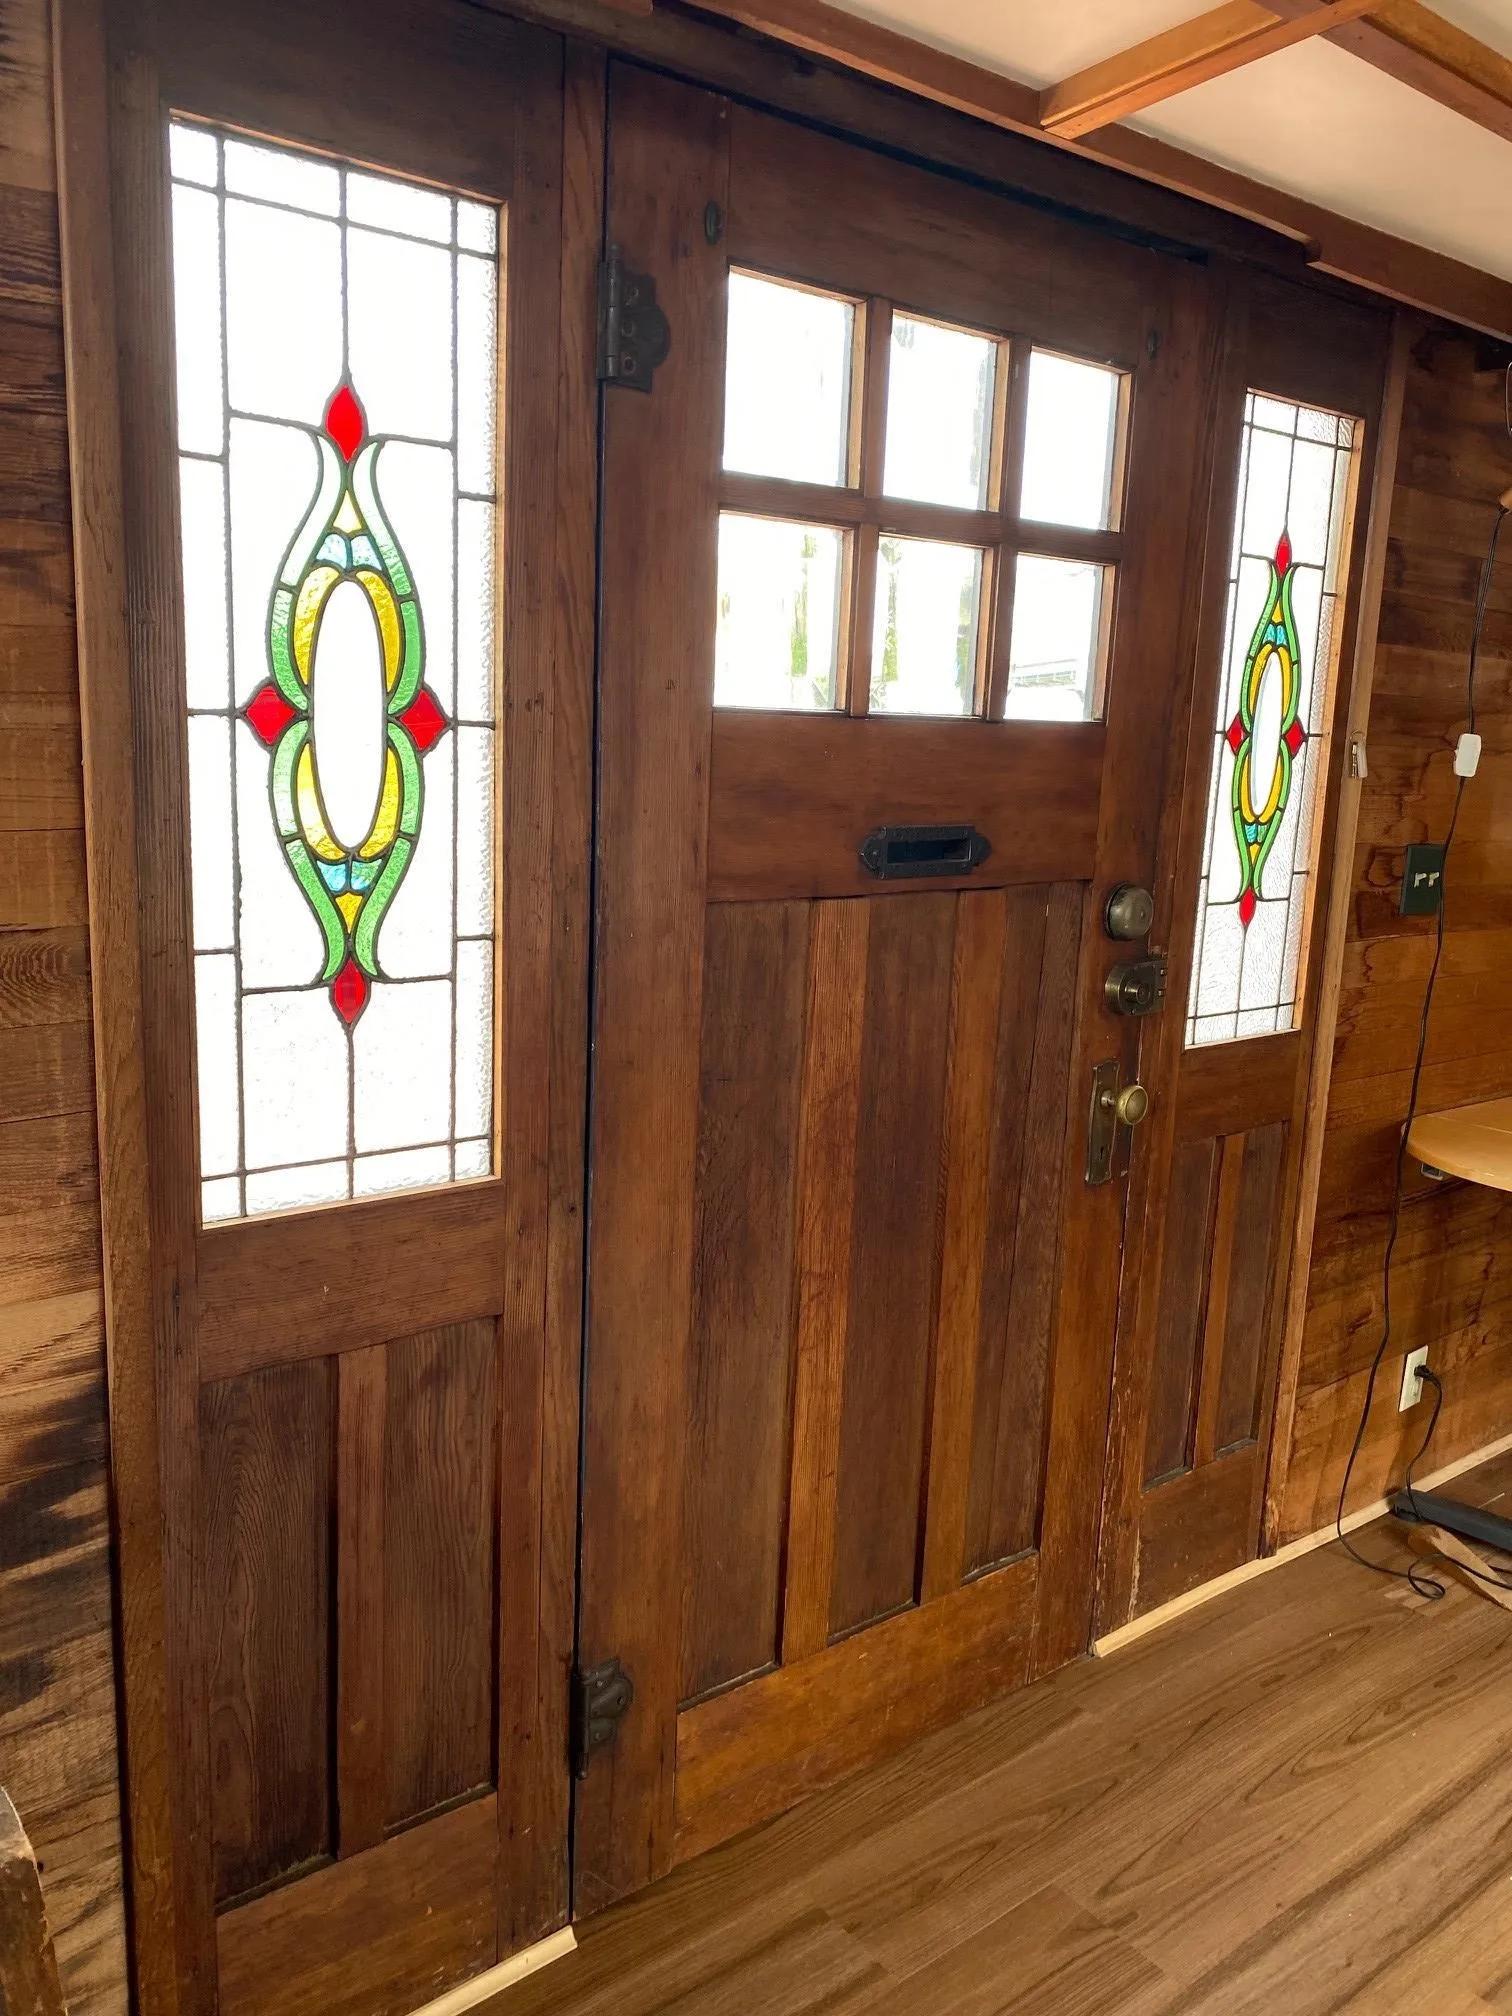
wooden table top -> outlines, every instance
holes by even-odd
[[[1512,1098],[1504,1097],[1416,1118],[1408,1136],[1408,1153],[1423,1163],[1451,1175],[1506,1191],[1512,1191]]]

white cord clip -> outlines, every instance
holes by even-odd
[[[1477,772],[1482,746],[1482,737],[1478,734],[1466,732],[1459,737],[1454,756],[1454,775],[1463,778],[1473,777]]]

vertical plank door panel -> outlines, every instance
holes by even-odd
[[[1207,1290],[1212,1233],[1218,1143],[1212,1139],[1178,1142],[1173,1154],[1165,1217],[1159,1316],[1157,1325],[1150,1408],[1147,1422],[1143,1481],[1148,1484],[1185,1468],[1190,1460],[1193,1404]]]
[[[1077,884],[1061,884],[1042,894],[1035,913],[1022,916],[1022,947],[1011,945],[1017,999],[1006,1006],[1000,1037],[997,1136],[1003,1175],[994,1175],[994,1202],[1000,1215],[989,1231],[991,1296],[985,1300],[967,1563],[977,1570],[1036,1545],[1043,1475],[1052,1326],[1059,1279],[1059,1202],[1063,1177],[1067,1074],[1070,1060],[1082,891]]]
[[[206,1525],[204,1537],[213,1842],[217,1901],[224,1903],[331,1851],[329,1515],[333,1434],[330,1363],[309,1360],[201,1388],[200,1419]]]
[[[493,1779],[494,1508],[496,1485],[497,1413],[494,1322],[448,1326],[388,1346],[384,1508],[384,1692],[389,1826],[398,1825]]]
[[[859,901],[817,904],[812,925],[800,1123],[796,1265],[797,1330],[781,1658],[787,1665],[819,1651],[828,1639],[835,1554],[840,1425],[851,1280],[852,1240],[847,1236],[854,1214],[861,1054],[865,1029],[868,933],[872,907]]]
[[[706,937],[689,1394],[686,1527],[689,1568],[680,1693],[686,1702],[776,1661],[787,1485],[794,1314],[793,1251],[797,1135],[810,907],[789,904],[711,906]]]
[[[836,1550],[830,1633],[841,1634],[910,1603],[916,1594],[925,1420],[938,1276],[941,1152],[957,897],[953,895],[911,895],[875,899],[869,935],[853,1223],[832,1233],[852,1241],[851,1284],[836,1500]]]
[[[1219,1452],[1255,1436],[1260,1398],[1260,1382],[1272,1296],[1271,1290],[1288,1132],[1286,1122],[1250,1129],[1245,1138],[1234,1246],[1230,1269],[1228,1313],[1215,1416],[1215,1443]]]

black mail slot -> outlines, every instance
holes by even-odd
[[[859,856],[863,869],[880,880],[968,874],[991,856],[991,842],[972,825],[962,825],[886,826],[875,829],[860,845]]]

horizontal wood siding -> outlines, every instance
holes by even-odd
[[[37,1854],[67,2002],[74,2016],[125,2016],[126,1988],[106,1472],[106,1404],[82,828],[82,800],[47,0],[0,0],[0,1621],[0,1779],[14,1799]]]
[[[1478,371],[1474,340],[1440,328],[1418,343],[1409,370],[1368,740],[1369,774],[1364,784],[1297,1402],[1279,1539],[1310,1531],[1331,1519],[1380,1330],[1382,1268],[1400,1123],[1406,1110],[1423,993],[1433,949],[1433,922],[1395,914],[1405,844],[1444,838],[1453,802],[1452,750],[1465,721],[1466,666],[1477,581],[1498,498],[1512,472],[1500,360]],[[1427,1423],[1419,1411],[1397,1411],[1402,1355],[1424,1344],[1445,1385],[1444,1406],[1430,1460],[1443,1465],[1505,1433],[1512,1414],[1512,1198],[1460,1183],[1431,1184],[1411,1162],[1393,1274],[1393,1338],[1351,1490],[1351,1503],[1368,1503],[1399,1478]],[[1468,787],[1447,875],[1446,937],[1419,1104],[1425,1112],[1512,1093],[1506,1002],[1512,950],[1512,560],[1505,541],[1483,636],[1476,709],[1484,746],[1478,777]]]

